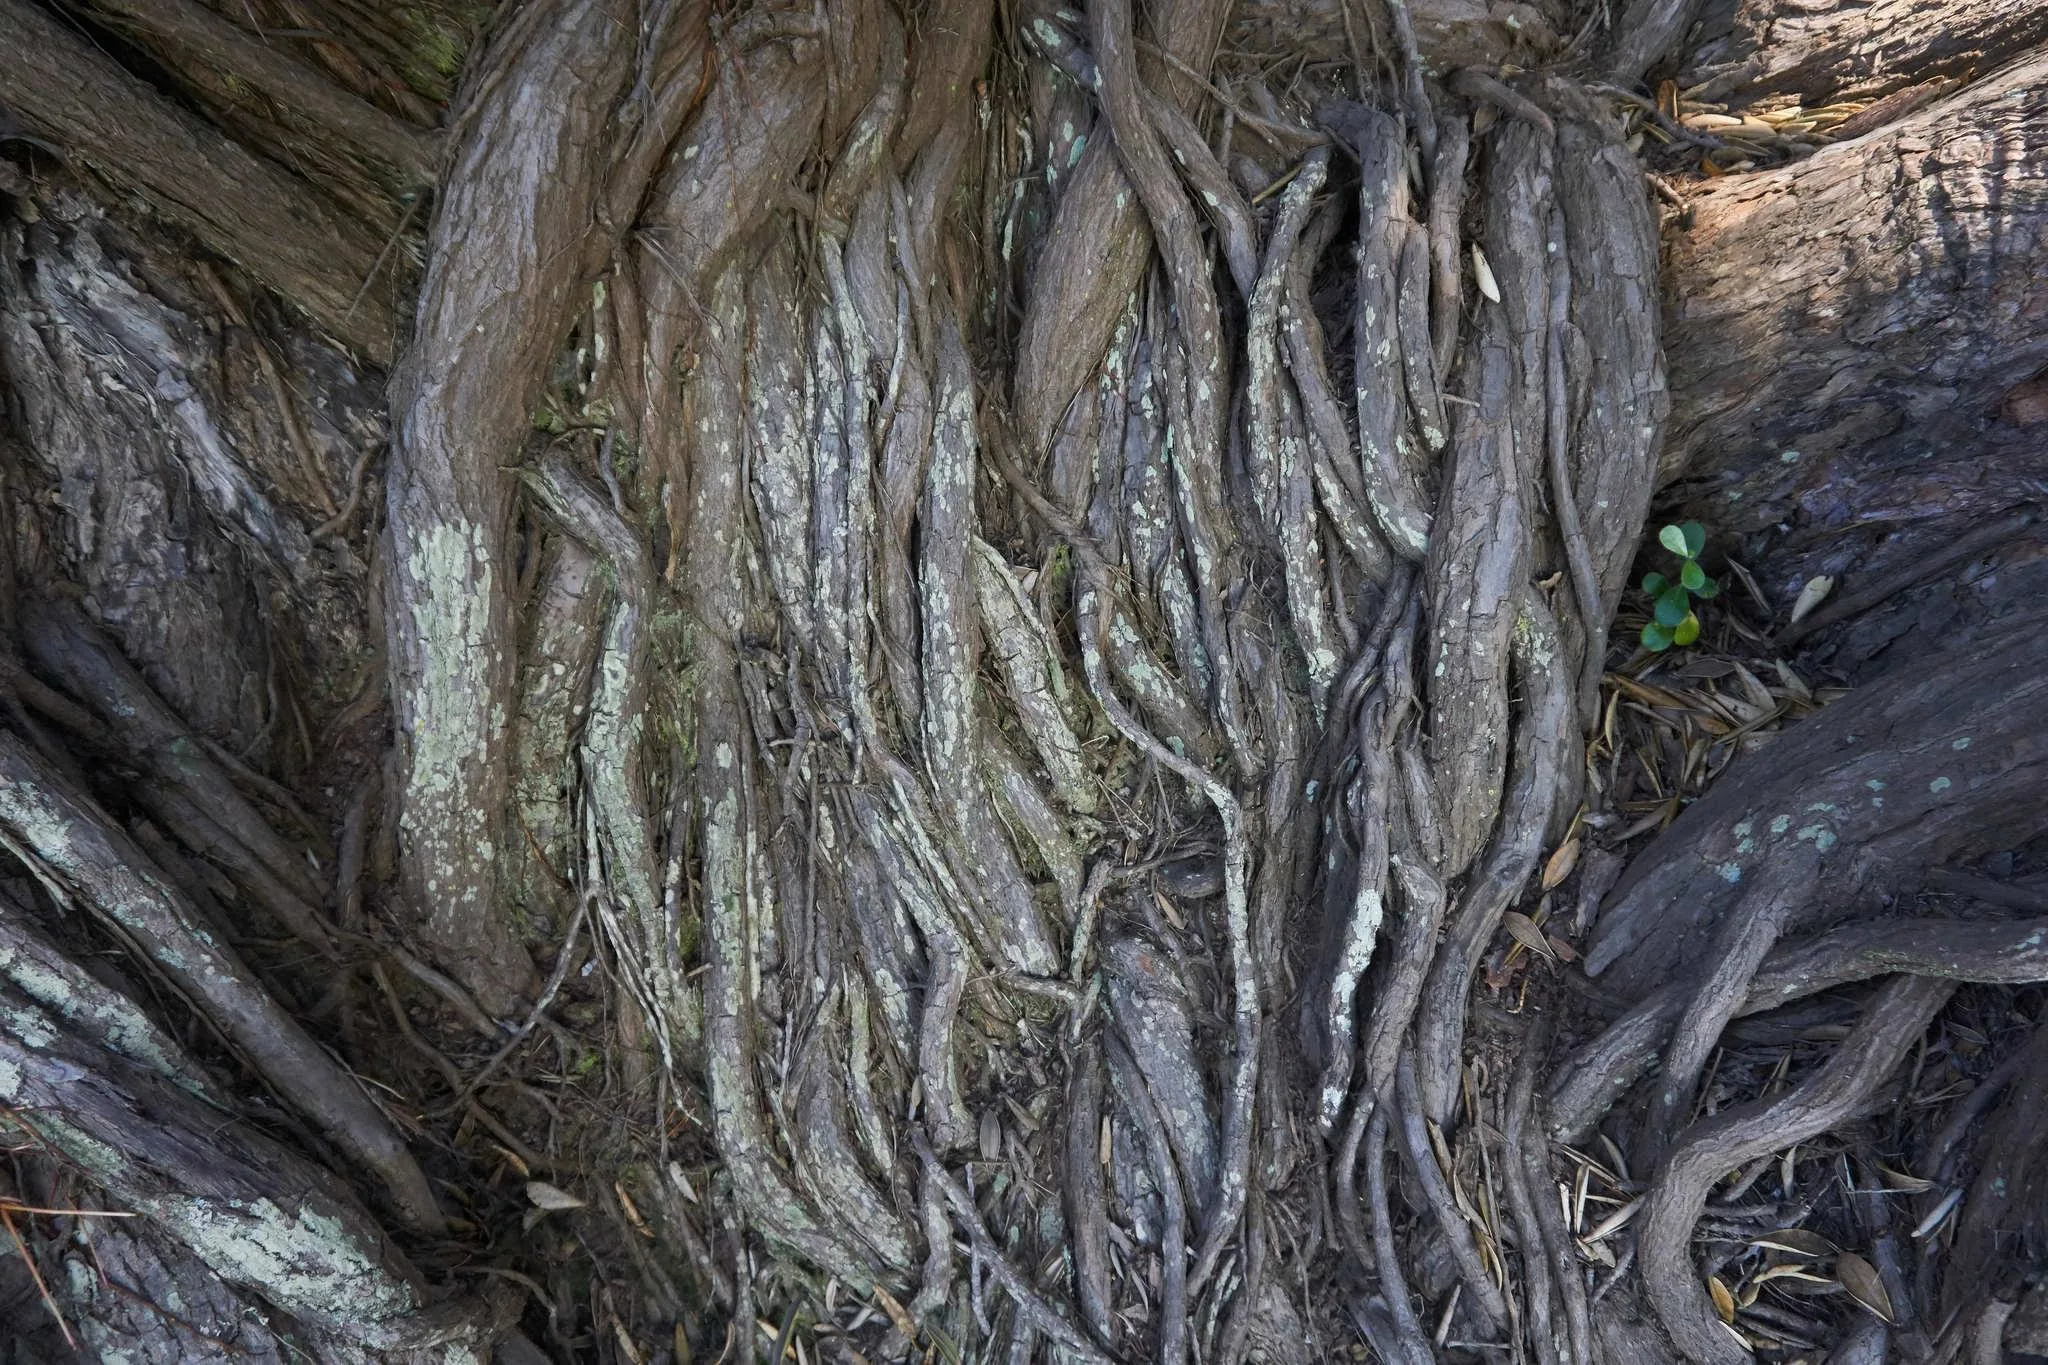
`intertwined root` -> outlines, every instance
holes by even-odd
[[[1729,1020],[1834,983],[1930,967],[1926,938],[1907,923],[1853,925],[1801,940],[1814,900],[1924,856],[1928,831],[2026,805],[2037,777],[2019,754],[2040,659],[2009,649],[1955,771],[1919,779],[1938,734],[1911,695],[1883,694],[1898,773],[1820,761],[1821,738],[1775,752],[1789,779],[1703,800],[1603,918],[1591,965],[1643,1000],[1544,1084],[1538,1032],[1502,1093],[1468,1091],[1467,1004],[1487,946],[1576,808],[1610,623],[1641,536],[1665,410],[1654,221],[1605,95],[1560,76],[1425,75],[1408,7],[1394,0],[1391,100],[1306,79],[1283,92],[1215,54],[1232,7],[1219,0],[1026,5],[1013,35],[987,0],[723,14],[649,2],[628,26],[590,6],[539,0],[501,26],[451,134],[416,328],[395,388],[383,601],[397,724],[398,916],[468,991],[420,967],[492,1037],[491,1060],[449,1084],[466,1100],[540,1019],[590,924],[651,1042],[626,1068],[667,1098],[702,1086],[736,1221],[794,1264],[863,1288],[915,1285],[900,1331],[952,1324],[1085,1358],[1297,1350],[1292,1284],[1332,1242],[1376,1281],[1354,1319],[1388,1359],[1431,1355],[1409,1286],[1455,1294],[1467,1334],[1521,1334],[1540,1360],[1588,1359],[1594,1327],[1575,1241],[1552,1205],[1547,1134],[1577,1135],[1661,1053],[1664,1073],[1634,1154],[1651,1182],[1638,1257],[1654,1307],[1688,1354],[1725,1353],[1686,1257],[1693,1216],[1721,1154],[1817,1131],[1861,1106],[1943,989],[1914,979],[1884,985],[1838,1060],[1787,1098],[1689,1127],[1705,1065]],[[387,1118],[237,966],[47,745],[0,734],[0,823],[19,858],[117,928],[422,1229],[439,1213]],[[33,668],[88,705],[76,730],[135,758],[149,815],[320,954],[359,950],[367,797],[342,857],[340,909],[227,773],[74,613],[37,605],[19,623]],[[196,1121],[175,1093],[152,1128],[98,1093],[64,1099],[96,1014],[13,1061],[46,1109],[72,1103],[135,1151]],[[338,1196],[316,1210],[367,1263],[375,1344],[425,1342],[406,1274]],[[1942,938],[1950,978],[2034,980],[2038,944],[1978,925]],[[389,331],[334,308],[332,267],[299,254],[262,278],[374,354]],[[311,544],[252,482],[208,485],[266,561],[299,560]],[[1646,3],[1603,74],[1632,84],[1684,7]],[[1456,1166],[1474,1152],[1498,1171],[1506,1216],[1474,1217]],[[1448,1269],[1401,1237],[1402,1193],[1438,1228]],[[163,1052],[127,1090],[198,1085],[180,1056]],[[751,1318],[749,1277],[710,1265],[722,1302]],[[568,936],[542,985],[519,934]],[[321,540],[348,517],[313,472]],[[251,1138],[267,1180],[293,1173]]]
[[[648,478],[688,451],[687,480],[671,483],[672,583],[687,614],[695,778],[687,841],[704,911],[704,1047],[720,1144],[752,1225],[850,1280],[926,1275],[920,1303],[947,1301],[952,1259],[916,1260],[896,1153],[926,1143],[921,1227],[961,1211],[947,1184],[962,1155],[1075,1171],[1085,1134],[1045,1147],[985,1040],[1025,1033],[1073,1072],[1125,1080],[1113,1102],[1073,1080],[1074,1103],[1104,1113],[1109,1174],[1166,1265],[1149,1319],[1240,1342],[1275,1309],[1258,1283],[1267,1232],[1246,1217],[1312,1178],[1299,1119],[1382,1171],[1384,1137],[1452,1119],[1470,973],[1576,795],[1581,712],[1642,521],[1663,395],[1653,316],[1655,232],[1639,175],[1601,112],[1562,81],[1502,99],[1517,114],[1474,148],[1464,109],[1380,111],[1333,99],[1296,125],[1275,192],[1251,201],[1189,122],[1206,95],[1175,75],[1201,47],[1157,57],[1135,38],[1129,6],[1104,0],[1079,28],[1044,14],[1013,77],[1099,119],[1090,135],[1019,117],[1020,138],[977,132],[968,100],[917,126],[923,142],[875,155],[929,94],[916,63],[866,68],[814,213],[800,226],[766,220],[767,202],[676,197],[653,216],[695,214],[688,274],[659,259],[636,279],[690,301],[680,440],[641,398]],[[783,72],[834,59],[823,36],[790,33],[748,55],[760,75],[712,92],[698,164],[739,190],[776,150]],[[1128,1256],[1106,1258],[1101,1178],[1076,1176],[1063,1202],[1083,1320],[1104,1336],[1134,1291]],[[952,196],[1002,166],[1048,188],[981,203]],[[1508,1307],[1474,1249],[1467,1302],[1504,1324]],[[1223,7],[1191,2],[1161,34],[1213,30]],[[630,883],[605,879],[625,924],[640,916]],[[1207,218],[1233,292],[1221,290],[1198,226]],[[1020,330],[984,304],[1020,289]],[[1015,1228],[1037,1201],[1014,1190],[1000,1204]],[[1283,1005],[1308,1027],[1271,1038]],[[1017,1331],[1054,1330],[1028,1307]]]

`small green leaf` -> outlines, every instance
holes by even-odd
[[[1700,635],[1700,622],[1696,614],[1688,612],[1685,617],[1672,631],[1672,639],[1675,644],[1685,646],[1694,643]]]
[[[1707,576],[1696,560],[1687,559],[1681,567],[1680,581],[1687,590],[1697,591],[1706,580]]]
[[[1684,530],[1676,525],[1666,525],[1659,531],[1659,540],[1661,545],[1672,553],[1681,557],[1690,557],[1687,547],[1687,542]]]
[[[1682,585],[1672,585],[1656,598],[1654,613],[1657,623],[1667,628],[1674,628],[1689,615],[1691,610],[1688,595]]]
[[[1645,575],[1641,583],[1642,592],[1654,598],[1660,594],[1667,588],[1669,581],[1664,574],[1652,572]]]
[[[1706,542],[1706,533],[1704,528],[1699,522],[1686,522],[1680,528],[1685,546],[1683,553],[1687,559],[1696,559],[1703,550]]]
[[[1660,652],[1669,648],[1674,640],[1671,630],[1653,621],[1643,627],[1640,639],[1643,645],[1650,650]]]
[[[1720,590],[1716,581],[1710,577],[1705,577],[1701,585],[1693,590],[1696,596],[1702,599],[1711,599],[1718,596]]]

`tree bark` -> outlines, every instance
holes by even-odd
[[[1847,0],[1738,0],[1724,27],[1694,50],[1680,81],[1702,98],[1744,107],[1787,98],[1814,108],[1838,101],[1875,101],[1927,82],[1982,78],[2048,40],[2048,18],[2035,6],[1990,0],[1931,6],[1904,0],[1852,3]]]
[[[1703,1304],[1694,1228],[1726,1139],[1760,1158],[1857,1115],[1959,980],[2037,981],[2039,952],[2006,934],[1958,934],[1967,969],[1863,913],[1932,861],[2022,846],[2039,832],[2041,634],[2024,602],[2044,321],[2029,267],[2042,230],[2040,57],[1801,164],[1680,191],[1659,313],[1655,203],[1604,82],[1654,62],[1685,4],[1612,28],[1558,6],[1303,6],[1290,85],[1248,55],[1283,5],[1028,5],[1012,34],[981,0],[909,12],[872,0],[801,11],[534,0],[501,14],[448,123],[416,314],[388,399],[367,411],[340,353],[278,324],[265,296],[96,210],[26,149],[0,277],[18,596],[0,597],[0,840],[43,890],[0,928],[0,1073],[27,1125],[232,1286],[301,1321],[315,1355],[472,1349],[502,1322],[488,1296],[427,1292],[440,1189],[464,1195],[464,1257],[554,1283],[563,1245],[588,1258],[589,1306],[547,1305],[558,1331],[720,1345],[706,1328],[815,1312],[879,1353],[1310,1361],[1355,1326],[1389,1356],[1427,1356],[1425,1320],[1547,1360],[1664,1349],[1590,1293],[1543,1134],[1631,1093],[1627,1150],[1649,1192],[1637,1271],[1616,1291],[1697,1360],[1731,1349]],[[1618,1019],[1547,1082],[1472,998],[1568,933],[1553,897],[1603,898],[1568,855],[1616,828],[1605,671],[1643,666],[1609,645],[1660,475],[1776,598],[1831,563],[1849,608],[1914,592],[1901,548],[1950,539],[1922,577],[2000,556],[1970,648],[1860,690],[1737,764],[1634,862],[1597,917],[1587,963]],[[35,136],[94,167],[359,351],[372,331],[333,288],[362,262],[286,240],[267,266],[248,225],[380,183],[374,167],[310,189],[61,28],[1,93]],[[1788,1091],[1691,1120],[1729,1021],[1808,991],[1886,975],[1844,1052]],[[305,88],[238,16],[153,0],[97,3],[227,128],[229,86]],[[234,1046],[218,1057],[84,971],[82,944],[104,929]],[[312,99],[322,145],[417,172],[425,150],[380,95]],[[290,1139],[333,1147],[415,1226],[405,1252]],[[228,1065],[274,1089],[304,1134],[225,1115]],[[1821,615],[1807,628],[1844,670],[1888,662]],[[1889,73],[1951,56],[1925,44],[1824,60]],[[388,763],[375,693],[292,681],[375,678],[380,633],[392,693]],[[202,166],[180,184],[129,158],[173,135]],[[317,1223],[308,1278],[251,1259]],[[384,201],[335,229],[358,248],[405,212]],[[50,83],[75,60],[111,114]],[[53,930],[58,904],[87,906],[100,929]]]
[[[2038,504],[2042,489],[2038,449],[2048,410],[2032,398],[2048,365],[2048,298],[2032,265],[2048,240],[2048,164],[2040,136],[2048,62],[2036,55],[1916,115],[1791,165],[1711,185],[1686,197],[1687,226],[1670,247],[1667,329],[1676,399],[1662,471],[1683,481],[1674,498],[1756,572],[1780,612],[1816,574],[1833,577],[1843,594],[1903,576],[1970,536]],[[1841,666],[1852,671],[1904,634],[1916,641],[1893,654],[1932,653],[1949,634],[1990,614],[1984,605],[1960,599],[1935,625],[1922,598],[1911,614],[1869,623],[1842,649]],[[2025,578],[2038,574],[2028,549],[2010,567]]]
[[[201,120],[180,110],[113,63],[29,0],[8,0],[0,15],[21,56],[0,75],[0,100],[27,118],[35,132],[145,197],[155,210],[301,308],[322,329],[377,363],[388,363],[395,352],[395,324],[390,305],[374,287],[381,267],[379,244],[353,222],[345,220],[304,187]]]

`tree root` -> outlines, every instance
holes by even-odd
[[[356,1082],[316,1045],[198,920],[195,910],[161,878],[150,873],[150,859],[62,776],[12,734],[0,733],[0,837],[59,898],[81,900],[128,941],[227,1037],[276,1091],[326,1131],[344,1150],[383,1180],[396,1209],[408,1224],[423,1231],[439,1230],[442,1218],[429,1186],[394,1129]]]
[[[992,62],[988,0],[945,0],[912,16],[878,0],[715,18],[700,5],[650,3],[636,23],[547,0],[503,19],[450,131],[415,345],[397,380],[384,585],[397,732],[398,886],[430,959],[410,965],[489,1043],[482,1071],[434,1053],[460,1107],[549,1007],[589,917],[653,1044],[621,1069],[702,1120],[742,1224],[777,1257],[885,1293],[921,1280],[897,1336],[957,1325],[986,1349],[1104,1359],[1144,1334],[1166,1361],[1272,1353],[1331,1233],[1376,1286],[1357,1313],[1384,1354],[1430,1360],[1384,1163],[1393,1128],[1456,1265],[1452,1301],[1431,1309],[1551,1364],[1596,1352],[1580,1254],[1554,1203],[1547,1128],[1578,1132],[1664,1048],[1670,1056],[1643,1153],[1670,1143],[1651,1289],[1685,1259],[1698,1131],[1674,1133],[1727,1021],[1770,1000],[1920,960],[1897,939],[1777,941],[1821,921],[1795,893],[1904,866],[1915,821],[1966,822],[1835,749],[1788,734],[1773,757],[1825,791],[1758,783],[1763,814],[1700,802],[1679,822],[1706,844],[1655,844],[1602,920],[1593,965],[1626,988],[1714,964],[1620,1019],[1537,1104],[1533,1040],[1500,1109],[1465,1056],[1471,978],[1578,801],[1578,749],[1649,500],[1665,403],[1649,196],[1606,103],[1561,77],[1461,75],[1433,94],[1407,2],[1393,5],[1398,114],[1345,103],[1314,69],[1284,91],[1217,55],[1221,0],[1093,0],[1084,19],[1031,3],[1017,53]],[[338,930],[316,878],[217,762],[173,763],[187,732],[166,707],[123,713],[126,679],[27,620],[35,666],[90,702],[92,730],[149,758],[151,816],[310,942],[346,946],[362,935],[373,845],[365,806],[345,840]],[[313,1048],[243,981],[212,987],[167,959],[211,945],[175,890],[90,880],[66,822],[149,869],[83,796],[0,815],[25,862],[116,921],[293,1100],[404,1194],[425,1184],[339,1094],[360,1096],[336,1068],[279,1078]],[[1961,733],[1888,701],[1823,717],[1948,753],[1984,799],[2018,805],[2038,784],[2020,741],[2042,662],[2019,643]],[[682,1238],[738,1317],[737,1354],[756,1351],[750,1252]],[[70,792],[54,758],[0,736],[21,802]],[[503,905],[559,943],[544,994]],[[1623,75],[1687,6],[1672,0],[1614,50]],[[1053,1202],[1063,1203],[1073,1312],[1055,1294]],[[2030,971],[2008,938],[1950,973]],[[1485,1242],[1448,1159],[1479,1157]],[[1877,869],[1835,874],[1859,840]],[[1335,1212],[1298,1207],[1311,1177]]]
[[[488,1339],[474,1303],[429,1311],[415,1273],[334,1178],[141,1063],[80,1041],[10,985],[0,986],[0,1010],[9,1022],[0,1035],[0,1072],[6,1079],[4,1098],[15,1118],[83,1168],[118,1201],[164,1225],[226,1281],[258,1290],[291,1314],[356,1343],[384,1350],[429,1348],[441,1343]]]
[[[984,1226],[971,1197],[944,1170],[922,1132],[914,1128],[910,1132],[912,1146],[936,1182],[982,1262],[1010,1296],[1020,1316],[1078,1360],[1094,1365],[1111,1365],[1111,1358],[1100,1351],[1038,1294],[1006,1260]]]
[[[1683,1135],[1653,1179],[1636,1237],[1644,1287],[1660,1321],[1687,1359],[1712,1365],[1745,1365],[1751,1354],[1718,1318],[1688,1254],[1693,1228],[1714,1183],[1726,1173],[1758,1157],[1810,1139],[1860,1113],[1955,989],[1954,982],[1907,976],[1889,981],[1873,998],[1861,1021],[1814,1077],[1785,1096],[1734,1107],[1697,1123]]]
[[[1761,1013],[1839,986],[1895,973],[1980,983],[2035,983],[2048,980],[2048,920],[1987,923],[1928,918],[1876,920],[1847,925],[1812,939],[1782,944],[1760,965],[1729,1018]],[[1687,1002],[1683,988],[1672,986],[1651,994],[1559,1065],[1548,1086],[1553,1136],[1567,1143],[1579,1142],[1612,1104],[1656,1064]]]

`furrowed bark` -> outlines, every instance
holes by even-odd
[[[84,1044],[10,986],[0,986],[0,1093],[15,1118],[83,1169],[120,1204],[159,1223],[227,1282],[254,1290],[291,1315],[358,1345],[384,1351],[480,1344],[490,1333],[476,1303],[432,1309],[417,1274],[334,1177],[135,1061]]]
[[[2048,16],[2037,5],[1967,2],[1933,6],[1900,0],[1861,4],[1838,0],[1740,0],[1725,28],[1694,51],[1680,80],[1685,87],[1704,87],[1699,97],[1741,105],[1789,96],[1810,107],[1851,100],[1875,100],[1911,86],[1941,78],[1982,78],[2013,57],[2048,43]]]
[[[29,0],[0,0],[0,27],[11,33],[16,57],[0,68],[0,103],[24,118],[40,136],[142,196],[152,208],[300,308],[319,326],[376,363],[388,362],[394,350],[395,321],[388,301],[375,292],[380,247],[369,234],[328,207],[308,188],[248,152],[203,121],[175,107]]]
[[[0,820],[6,844],[60,895],[79,898],[129,939],[231,1039],[272,1086],[360,1163],[382,1178],[399,1213],[417,1229],[438,1231],[442,1217],[425,1178],[388,1121],[358,1085],[257,984],[228,948],[218,943],[188,902],[152,870],[150,859],[87,798],[15,735],[0,733]]]
[[[414,182],[422,185],[433,179],[438,149],[433,137],[332,84],[321,72],[269,45],[218,14],[190,0],[88,0],[91,10],[123,22],[123,26],[209,63],[382,160]]]
[[[1962,532],[2039,496],[2033,453],[2043,430],[2041,406],[2027,397],[2048,365],[2048,326],[2031,265],[2048,236],[2048,149],[2032,130],[2048,115],[2048,57],[2033,55],[1921,113],[1788,166],[1720,182],[1689,196],[1690,227],[1671,248],[1665,334],[1675,403],[1659,476],[1686,476],[1684,513],[1751,543],[1744,558],[1787,603],[1813,574],[1837,575],[1841,590],[1952,543]]]
[[[1605,630],[1623,594],[1642,536],[1669,404],[1660,317],[1659,234],[1639,165],[1591,102],[1557,82],[1543,89],[1558,124],[1554,182],[1563,219],[1571,285],[1565,353],[1571,411],[1570,484],[1587,542],[1600,600],[1595,619],[1584,623],[1593,635],[1580,646],[1589,667],[1597,669],[1605,658]]]
[[[511,9],[456,121],[415,352],[398,382],[383,601],[397,698],[396,828],[370,829],[376,784],[354,773],[331,930],[320,868],[259,814],[291,807],[223,756],[292,727],[294,668],[323,679],[347,632],[299,660],[297,615],[354,619],[361,582],[337,475],[375,469],[376,423],[345,452],[316,433],[333,399],[261,301],[218,330],[73,202],[33,197],[0,260],[0,341],[36,464],[13,506],[34,576],[45,535],[163,704],[122,714],[125,674],[51,650],[35,609],[0,594],[43,682],[0,661],[0,716],[41,781],[88,756],[168,914],[283,905],[342,949],[389,932],[365,889],[397,849],[403,901],[391,952],[492,1051],[425,1058],[459,1100],[421,1120],[448,1163],[584,1151],[626,1156],[613,1194],[492,1249],[542,1282],[570,1241],[592,1258],[591,1293],[550,1318],[562,1341],[677,1325],[702,1359],[730,1311],[741,1361],[818,1318],[818,1349],[1027,1360],[1036,1352],[1302,1364],[1343,1352],[1353,1325],[1389,1359],[1508,1332],[1539,1361],[1662,1354],[1609,1320],[1644,1288],[1633,1270],[1592,1314],[1575,1232],[1555,1210],[1534,1039],[1501,1106],[1512,1023],[1471,996],[1509,905],[1547,921],[1530,881],[1577,805],[1582,733],[1641,534],[1664,416],[1653,214],[1609,93],[1564,77],[1598,30],[1564,43],[1562,5],[1415,0],[1376,15],[1318,0],[1169,0],[1164,8],[854,0],[816,10],[534,0]],[[1773,995],[1925,963],[1917,937],[1767,946],[1757,929],[1817,932],[1926,860],[2020,845],[2038,823],[2037,648],[2008,640],[1914,683],[1959,701],[1968,735],[1914,712],[1810,742],[1777,736],[1738,809],[1702,797],[1609,907],[1604,983],[1689,982],[1625,1015],[1556,1089],[1559,1124],[1630,1084],[1660,1047],[1674,1074],[1649,1126],[1675,1128],[1728,1019]],[[138,527],[145,545],[192,546],[220,628],[226,662],[160,679],[101,527]],[[1928,563],[2026,565],[2024,440],[2037,394],[2019,377],[1972,432],[2002,459],[1956,500],[2006,514]],[[216,413],[215,340],[283,352],[262,382],[324,443],[286,462]],[[269,136],[214,63],[123,21],[187,97],[258,147],[361,150],[315,117]],[[1958,929],[1948,974],[2031,980],[2037,948]],[[354,1066],[402,1093],[343,977],[321,1002]],[[1812,308],[1786,346],[1889,352],[1882,305],[1859,298],[1848,344]],[[51,1005],[84,976],[33,997],[91,1046],[169,1035]],[[1994,207],[1975,148],[1963,212],[2033,208],[2031,152]],[[9,939],[0,913],[0,993],[49,967],[49,945]],[[1827,408],[1760,365],[1734,402]],[[1497,972],[1540,1011],[1548,971],[1505,949]],[[627,1198],[665,1166],[674,1189],[648,1237]],[[386,989],[405,1037],[438,1054],[438,1022]],[[493,1235],[516,1218],[516,1185],[464,1205]],[[252,965],[297,989],[302,968],[251,934]],[[1942,768],[1908,776],[1857,765],[1889,745]],[[1416,1179],[1389,1190],[1383,1145],[1394,1122]],[[585,1079],[551,1049],[588,1036],[605,1065]],[[0,188],[45,171],[34,149],[7,148]],[[193,0],[99,0],[105,13],[164,16]],[[1371,1283],[1331,1282],[1331,1229]],[[536,1003],[520,999],[545,936],[555,968]],[[2007,333],[2033,296],[1986,284]],[[1696,1284],[1686,1220],[1663,1257]],[[208,1012],[269,1019],[252,987]],[[146,586],[184,601],[166,548]],[[1909,321],[1952,323],[1923,284]],[[51,853],[11,834],[52,887]],[[254,27],[298,0],[249,0]],[[1599,791],[1578,836],[1608,831]],[[202,735],[211,768],[169,752]]]
[[[1505,130],[1489,178],[1488,242],[1497,261],[1528,261],[1533,268],[1505,280],[1518,313],[1511,315],[1506,304],[1482,303],[1479,323],[1462,368],[1472,407],[1459,405],[1424,576],[1431,642],[1422,660],[1432,767],[1448,818],[1443,876],[1463,873],[1483,846],[1500,803],[1508,753],[1507,669],[1517,614],[1528,585],[1532,461],[1541,448],[1541,372],[1527,344],[1548,312],[1547,286],[1542,279],[1538,212],[1550,158],[1536,131],[1517,124]]]
[[[1642,995],[1701,961],[1716,925],[1734,902],[1792,874],[1810,851],[1822,860],[1818,894],[1804,901],[1788,932],[1846,914],[1867,895],[1931,860],[1975,857],[2029,839],[2039,828],[2035,803],[2048,775],[2048,760],[2035,741],[2048,649],[2040,631],[2016,622],[1958,647],[1940,666],[1906,670],[1857,691],[1763,749],[1734,761],[1715,786],[1636,859],[1608,899],[1587,949],[1586,969],[1628,995]]]
[[[1014,398],[1028,452],[1034,460],[1047,449],[1065,410],[1103,356],[1125,307],[1149,263],[1151,241],[1141,203],[1118,165],[1106,126],[1095,133],[1072,182],[1063,194],[1029,290],[1018,346]],[[1167,66],[1166,58],[1206,71],[1229,8],[1216,0],[1172,0],[1154,12],[1151,35],[1164,57],[1145,66]],[[1202,91],[1176,69],[1161,82],[1146,71],[1143,78],[1188,114],[1195,109]]]

